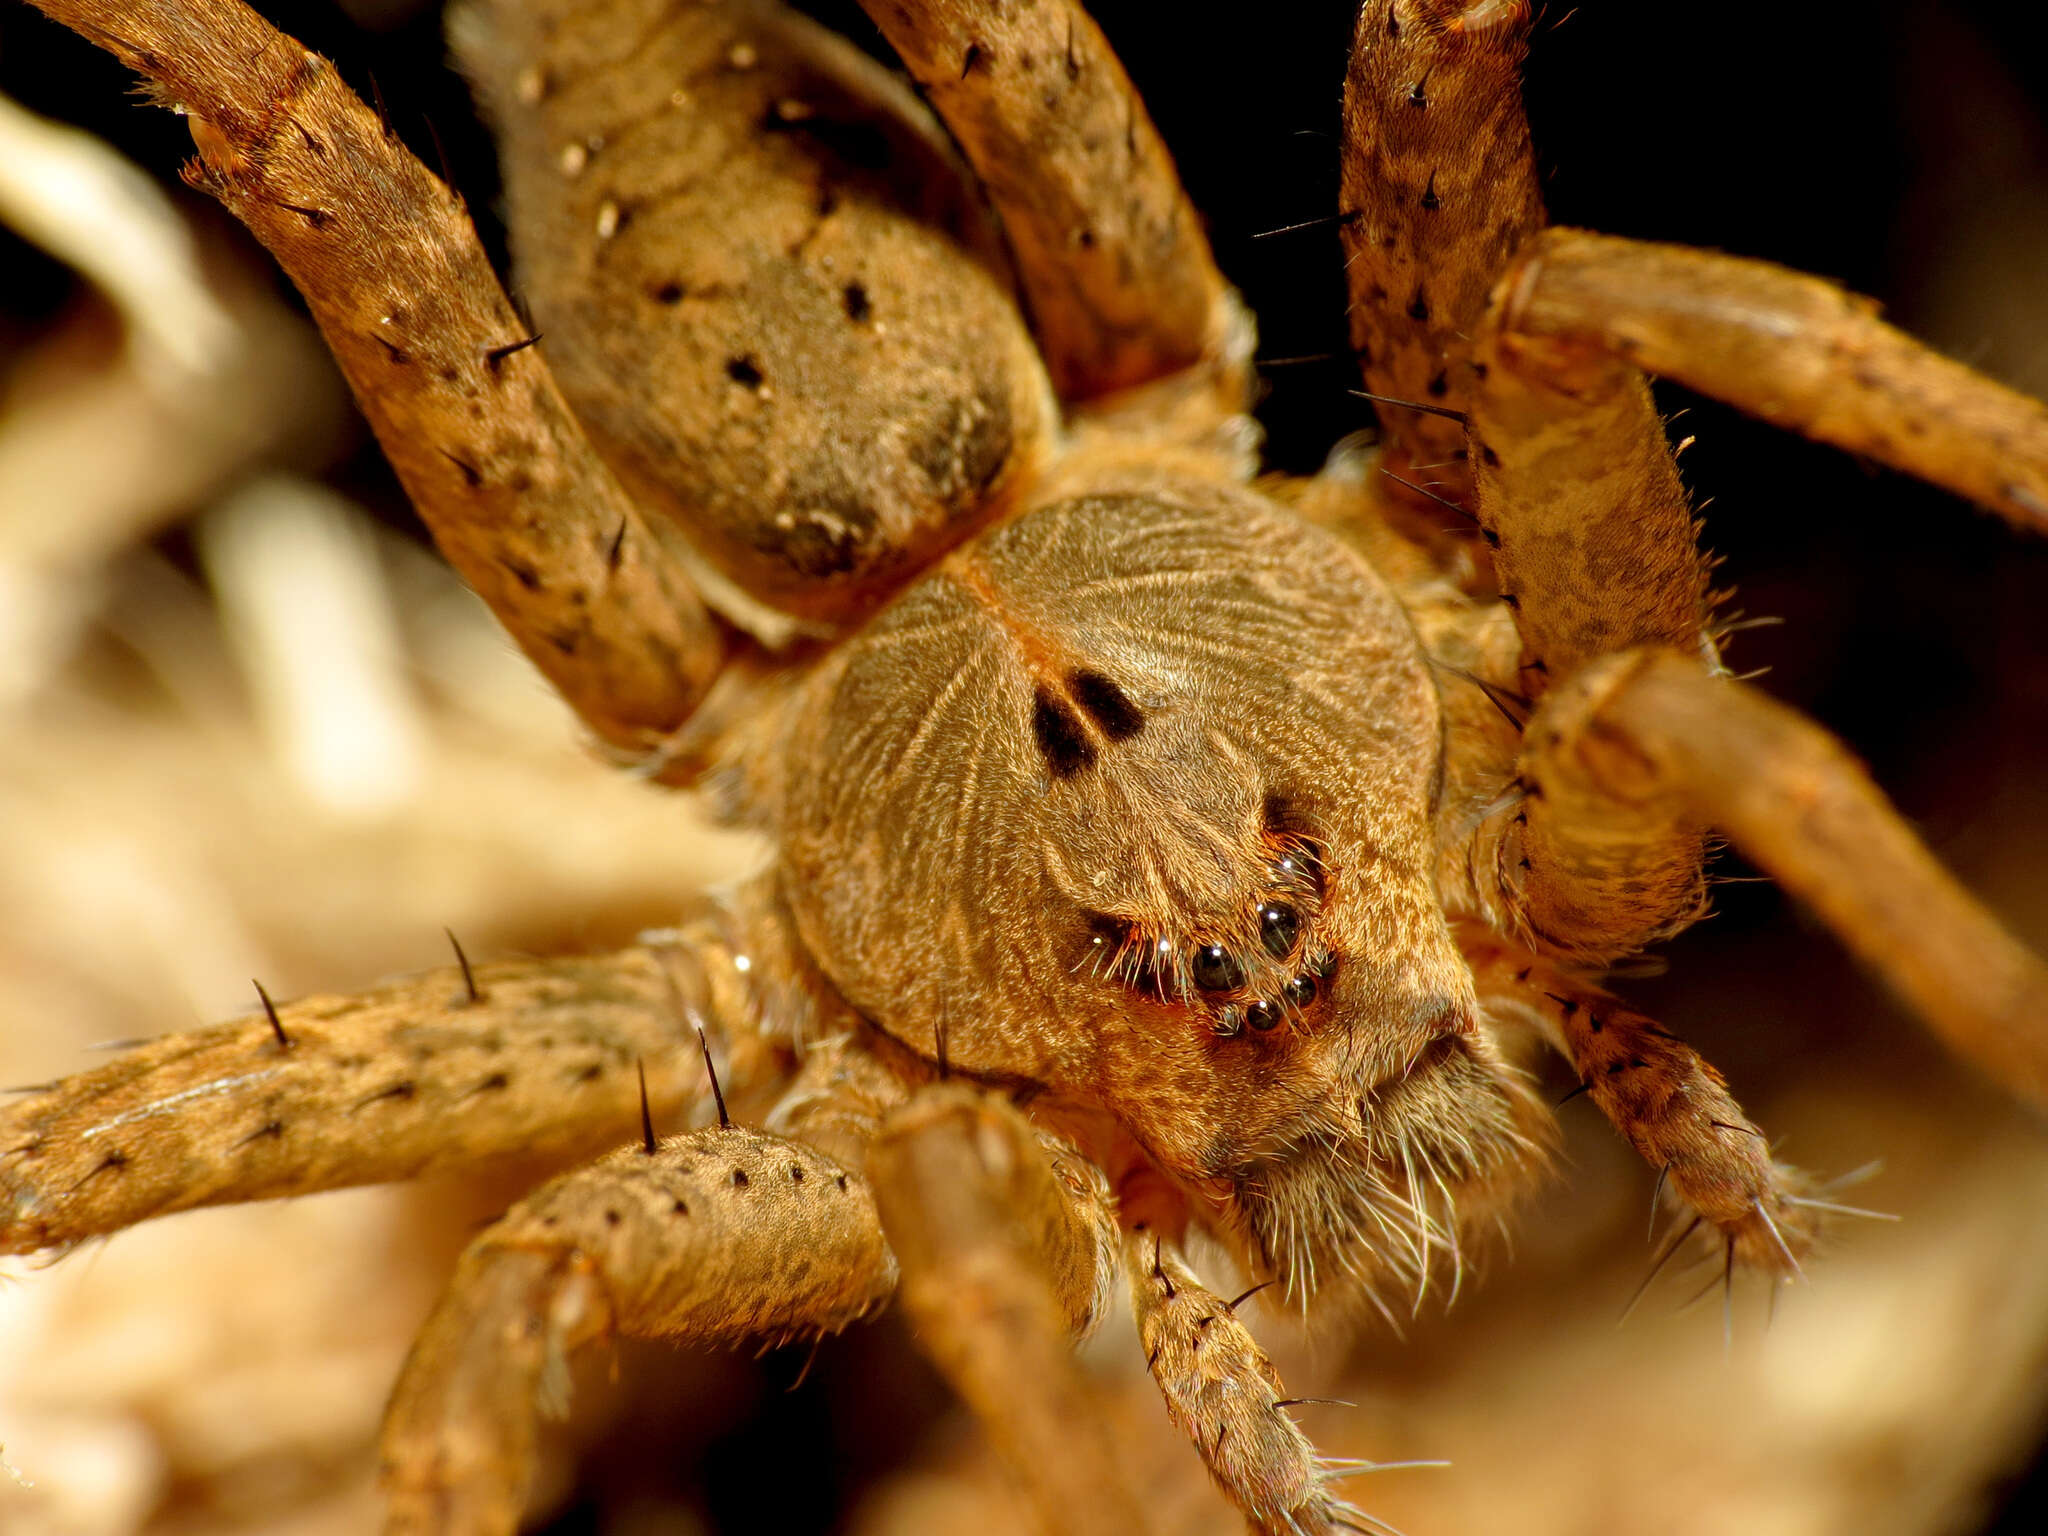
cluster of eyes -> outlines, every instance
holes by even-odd
[[[1325,952],[1308,957],[1304,968],[1283,984],[1277,998],[1258,997],[1243,1001],[1224,1001],[1217,1011],[1214,1029],[1219,1036],[1234,1037],[1247,1028],[1262,1033],[1275,1029],[1290,1012],[1297,1012],[1313,1003],[1334,967],[1334,957]],[[1188,976],[1195,989],[1209,998],[1221,999],[1244,990],[1247,970],[1239,957],[1223,945],[1205,945],[1196,949],[1188,962]],[[1302,924],[1300,910],[1285,902],[1269,901],[1258,908],[1259,944],[1266,954],[1279,961],[1294,955]],[[1161,960],[1171,964],[1171,941],[1161,940],[1158,945]]]
[[[1312,950],[1302,956],[1301,968],[1271,996],[1240,997],[1248,985],[1247,957],[1222,944],[1204,944],[1185,952],[1170,938],[1144,939],[1126,929],[1115,935],[1098,932],[1093,941],[1099,958],[1109,959],[1109,972],[1126,983],[1165,997],[1199,995],[1214,1008],[1213,1030],[1220,1037],[1235,1037],[1247,1030],[1268,1033],[1315,1001],[1335,967],[1335,957],[1325,950]],[[1265,900],[1257,910],[1258,947],[1275,961],[1287,961],[1296,954],[1305,923],[1299,906],[1276,897]],[[1309,874],[1292,858],[1280,860],[1276,872],[1286,884],[1296,883],[1287,877]]]

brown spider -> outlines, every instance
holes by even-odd
[[[540,1189],[470,1245],[394,1393],[383,1440],[393,1529],[508,1530],[522,1505],[535,1417],[578,1347],[618,1333],[729,1341],[835,1330],[900,1292],[934,1356],[1063,1530],[1141,1529],[1065,1350],[1124,1274],[1167,1408],[1260,1531],[1358,1529],[1251,1334],[1180,1253],[1191,1234],[1217,1237],[1253,1277],[1338,1308],[1423,1282],[1536,1161],[1547,1118],[1501,1050],[1516,1032],[1543,1034],[1729,1257],[1772,1275],[1796,1269],[1825,1204],[1778,1166],[1711,1066],[1589,978],[1697,917],[1710,827],[1805,897],[1961,1051],[2034,1100],[2048,1099],[2047,974],[1931,862],[1846,755],[1814,727],[1725,677],[1691,516],[1636,363],[1956,489],[2028,526],[2048,522],[2048,422],[2040,408],[1919,348],[1822,283],[1707,254],[1543,229],[1518,92],[1525,6],[1378,0],[1364,7],[1347,93],[1342,233],[1367,391],[1389,402],[1382,452],[1252,490],[1243,325],[1150,125],[1099,33],[1076,8],[893,3],[872,8],[986,192],[910,94],[838,42],[769,5],[470,4],[456,38],[503,137],[515,252],[543,346],[504,300],[460,209],[323,65],[224,0],[134,8],[45,0],[192,117],[198,180],[249,223],[297,280],[436,539],[611,751],[773,837],[776,868],[663,936],[602,960],[488,966],[156,1042],[0,1114],[0,1250],[55,1248],[167,1211],[643,1138]],[[715,1112],[717,1124],[661,1142],[652,1127]]]

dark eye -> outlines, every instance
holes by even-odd
[[[1281,1022],[1281,1012],[1275,1005],[1264,1000],[1258,1000],[1246,1005],[1243,1015],[1245,1023],[1255,1030],[1263,1032],[1270,1031]]]
[[[1288,1002],[1297,1007],[1305,1007],[1314,1001],[1318,990],[1315,978],[1310,975],[1305,974],[1296,976],[1285,984],[1283,991]]]
[[[1242,969],[1234,957],[1222,946],[1209,945],[1199,948],[1194,955],[1191,967],[1192,978],[1199,989],[1212,992],[1230,991],[1242,985],[1244,978]]]
[[[1277,958],[1284,958],[1292,952],[1299,933],[1300,915],[1294,907],[1283,903],[1272,903],[1262,906],[1258,914],[1261,928],[1261,942],[1267,952]]]

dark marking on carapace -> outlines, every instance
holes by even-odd
[[[1068,679],[1068,689],[1075,702],[1093,718],[1111,741],[1123,741],[1135,735],[1144,727],[1145,719],[1143,713],[1114,682],[1091,669],[1074,672]]]
[[[1069,778],[1093,765],[1096,760],[1095,748],[1087,738],[1079,722],[1069,708],[1041,686],[1034,693],[1032,724],[1035,739],[1053,774],[1060,779]]]

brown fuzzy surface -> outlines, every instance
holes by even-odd
[[[1718,1296],[1678,1309],[1712,1275],[1660,1282],[1623,1329],[1613,1323],[1654,1253],[1643,1241],[1652,1177],[1584,1104],[1566,1109],[1565,1172],[1513,1217],[1514,1251],[1490,1254],[1447,1319],[1432,1296],[1406,1337],[1294,1336],[1267,1295],[1244,1306],[1290,1389],[1354,1401],[1296,1409],[1324,1454],[1453,1462],[1348,1484],[1347,1496],[1409,1531],[1916,1532],[1983,1528],[2039,1430],[2048,1318],[2041,1202],[2048,1152],[2040,1127],[1938,1055],[1808,919],[1750,887],[1721,888],[1722,917],[1673,952],[1671,974],[1623,990],[1727,1071],[1747,1111],[1803,1166],[1834,1174],[1882,1157],[1883,1172],[1838,1198],[1903,1216],[1897,1225],[1843,1221],[1766,1328],[1761,1287],[1738,1291],[1734,1345],[1724,1345]],[[83,1046],[249,1011],[248,975],[289,996],[445,964],[444,924],[478,957],[609,947],[674,917],[685,891],[745,859],[745,846],[704,833],[679,804],[586,763],[563,716],[449,582],[350,518],[395,605],[416,750],[410,786],[370,813],[321,795],[258,700],[264,641],[231,630],[229,577],[195,578],[185,543],[124,551],[102,569],[112,600],[48,689],[1,719],[0,1078],[30,1083],[81,1067]],[[369,1526],[369,1440],[401,1353],[467,1234],[529,1185],[380,1190],[178,1217],[0,1287],[0,1456],[36,1488],[0,1476],[0,1526],[34,1532],[352,1531]],[[1957,872],[2038,945],[2048,930],[2040,560],[1939,498],[1906,496],[1822,455],[1700,469],[1725,501],[1749,610],[1791,615],[1793,630],[1745,637],[1735,665],[1774,664],[1770,685],[1844,727]],[[758,1529],[775,1517],[876,1533],[1022,1530],[1015,1495],[888,1324],[828,1347],[803,1393],[776,1398],[802,1362],[627,1352],[621,1387],[588,1381],[540,1491],[574,1530]],[[1091,1353],[1118,1453],[1166,1530],[1234,1530],[1189,1447],[1171,1430],[1130,1333],[1112,1326]],[[1919,269],[1918,325],[2023,366],[2042,317],[1989,304],[2002,270],[2028,271],[2048,219],[1983,227],[1949,211],[1956,244]],[[1143,25],[1112,38],[1148,81]],[[1654,209],[1627,232],[1713,240],[1713,227],[1650,228]],[[1773,519],[1818,521],[1821,534],[1758,534]],[[1628,89],[1632,123],[1670,106]],[[2023,143],[2038,130],[2021,107],[2000,120]],[[1903,98],[1937,117],[1926,83]],[[1299,264],[1336,266],[1335,241]],[[1571,49],[1576,22],[1539,45]],[[1997,191],[2025,208],[2023,176]]]

